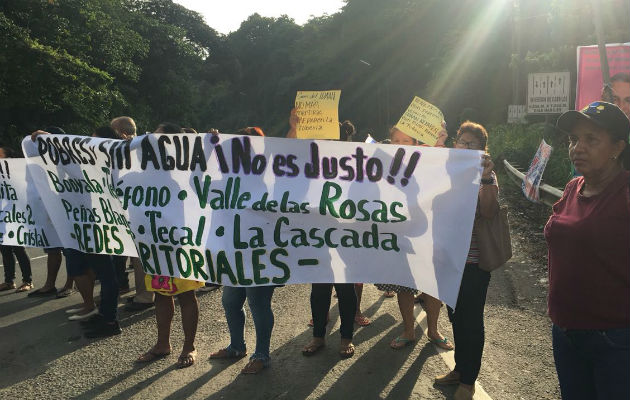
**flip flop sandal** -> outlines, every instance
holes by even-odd
[[[75,292],[75,290],[71,289],[63,289],[65,290],[60,291],[56,294],[56,298],[64,298],[69,296]]]
[[[391,291],[385,291],[383,294],[383,296],[387,298],[391,298],[395,297],[395,292]]]
[[[52,288],[44,291],[40,288],[29,293],[27,297],[45,297],[49,296],[54,295],[58,292],[56,288]]]
[[[34,287],[32,283],[28,282],[24,282],[16,289],[16,293],[28,291],[30,290]]]
[[[148,363],[157,360],[162,359],[170,355],[171,354],[170,352],[166,353],[157,353],[152,350],[149,350],[149,351],[143,354],[139,357],[136,359],[136,363]]]
[[[253,359],[248,362],[248,363],[241,371],[242,374],[256,374],[260,372],[265,368],[267,367],[263,361],[259,359]]]
[[[315,343],[311,343],[309,344],[303,348],[302,353],[305,356],[309,357],[314,355],[324,348],[325,347],[325,343],[318,343],[320,344]]]
[[[176,363],[177,368],[181,369],[189,367],[193,365],[194,365],[197,353],[195,349],[193,351],[185,354],[181,354],[178,358],[177,362]]]
[[[340,349],[339,354],[342,359],[352,358],[355,352],[355,347],[352,343]]]
[[[209,358],[212,359],[240,359],[246,356],[248,352],[241,352],[233,350],[229,348],[224,348],[226,349],[221,349],[215,353],[211,353]]]
[[[17,288],[16,287],[14,283],[7,283],[5,282],[0,284],[0,291],[5,291],[13,289]]]
[[[371,324],[371,322],[367,317],[363,316],[357,317],[359,316],[355,316],[355,323],[356,323],[360,326],[366,326]]]
[[[415,342],[415,339],[409,339],[402,337],[397,337],[397,338],[393,340],[390,344],[391,348],[396,350],[401,349]]]
[[[429,338],[429,342],[445,350],[454,350],[454,346],[452,345],[447,337],[442,338],[444,339],[435,339]]]

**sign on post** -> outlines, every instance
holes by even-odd
[[[508,117],[507,122],[510,124],[521,124],[526,123],[525,117],[527,114],[527,105],[508,105]]]
[[[528,79],[528,91],[527,114],[559,114],[569,110],[570,86],[570,72],[533,73],[529,74]]]

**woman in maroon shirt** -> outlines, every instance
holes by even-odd
[[[548,309],[553,325],[553,341],[554,357],[563,399],[626,399],[630,398],[630,289],[630,173],[624,169],[623,162],[628,162],[630,121],[616,105],[596,101],[581,111],[568,111],[560,116],[556,127],[569,134],[569,155],[577,171],[582,174],[568,183],[561,199],[554,205],[552,214],[545,228],[549,257],[549,286]]]

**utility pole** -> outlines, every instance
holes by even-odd
[[[512,25],[513,29],[512,34],[512,53],[516,55],[513,71],[512,84],[513,84],[512,95],[512,104],[515,105],[520,104],[521,99],[520,92],[520,64],[522,60],[521,53],[522,48],[521,29],[521,13],[519,0],[513,0],[512,15]]]
[[[612,103],[613,99],[612,90],[610,82],[610,75],[606,48],[604,40],[601,17],[600,4],[600,0],[592,0],[592,11],[595,29],[595,31],[597,38],[603,82],[602,100]]]

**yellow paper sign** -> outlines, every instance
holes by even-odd
[[[442,112],[437,107],[426,101],[416,96],[411,103],[396,125],[396,128],[409,136],[429,145],[434,145],[438,138],[438,134],[442,128],[441,124],[444,119]]]
[[[340,135],[338,112],[338,108],[341,90],[331,90],[329,91],[298,91],[295,102],[296,114],[300,119],[296,126],[296,134],[297,138],[319,139],[339,139]]]

